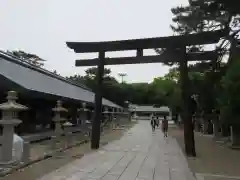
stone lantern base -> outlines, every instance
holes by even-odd
[[[2,151],[1,156],[0,167],[6,167],[14,165],[20,163],[17,161],[12,159],[12,153],[13,143],[14,127],[21,123],[21,120],[15,119],[10,120],[12,121],[6,120],[0,120],[0,124],[3,128],[2,143]],[[9,142],[12,142],[12,144],[7,143]],[[11,155],[8,152],[11,151]],[[8,154],[6,154],[7,151]],[[5,158],[8,157],[7,159]]]

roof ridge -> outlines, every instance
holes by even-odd
[[[14,63],[16,63],[23,66],[37,71],[46,75],[48,75],[54,78],[64,81],[68,83],[87,90],[92,91],[91,89],[82,84],[78,83],[75,82],[60,75],[54,73],[49,70],[34,65],[30,63],[25,59],[21,59],[9,53],[5,52],[1,50],[0,51],[0,56],[3,56],[8,59],[5,60],[8,60]]]

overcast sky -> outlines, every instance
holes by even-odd
[[[0,49],[5,50],[15,50],[17,49],[36,54],[42,58],[47,60],[44,67],[50,70],[55,70],[63,76],[73,75],[77,73],[83,75],[86,68],[79,67],[75,67],[75,59],[87,57],[90,58],[96,57],[96,54],[80,55],[67,48],[65,41],[96,41],[119,40],[140,38],[164,36],[168,36],[173,34],[169,26],[171,22],[172,15],[170,9],[174,6],[187,3],[187,0],[169,0],[165,1],[161,0],[37,0],[0,0]],[[167,71],[168,67],[158,64],[144,64],[140,65],[109,66],[112,70],[112,74],[119,80],[118,73],[126,73],[125,81],[130,82],[150,82],[155,77],[164,75]],[[106,54],[110,56],[121,56],[136,55],[132,52],[123,52],[125,53]]]

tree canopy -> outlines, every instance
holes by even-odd
[[[125,101],[128,101],[135,104],[154,104],[159,106],[166,105],[170,105],[177,109],[179,108],[180,104],[180,91],[178,86],[179,74],[175,69],[170,70],[170,72],[163,77],[159,77],[154,79],[151,83],[132,83],[118,82],[111,74],[111,69],[104,69],[103,86],[103,96],[108,99],[113,101],[121,105],[123,105]],[[75,75],[67,78],[80,83],[81,83],[92,89],[94,92],[96,87],[95,80],[97,68],[90,68],[85,71],[85,76]],[[177,103],[177,105],[174,104]]]
[[[36,65],[34,66],[42,67],[44,66],[44,62],[45,60],[34,54],[24,52],[24,51],[19,50],[15,50],[13,51],[7,51],[7,53],[11,54],[16,57],[22,60],[24,60],[30,63],[31,64]]]

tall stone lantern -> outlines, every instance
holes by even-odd
[[[127,112],[128,116],[128,120],[131,121],[132,119],[132,114],[131,109],[132,111],[132,106],[130,102],[128,101],[123,102],[125,103],[125,111]]]
[[[64,112],[68,112],[68,110],[66,108],[62,107],[62,101],[58,100],[57,103],[56,107],[52,109],[54,111],[55,115],[53,119],[53,121],[55,124],[55,136],[57,137],[55,137],[57,141],[59,141],[61,136],[63,132],[61,125],[62,125],[62,122],[66,121],[66,119],[62,117],[61,118],[61,113]]]
[[[110,121],[110,113],[108,109],[108,107],[104,107],[102,114],[102,119],[101,124],[102,122],[101,127],[101,132],[103,132],[103,127],[106,123]]]
[[[1,164],[5,165],[13,163],[12,157],[13,139],[14,131],[14,127],[15,127],[21,123],[22,121],[18,119],[18,113],[21,111],[27,110],[29,108],[25,106],[17,103],[16,100],[18,99],[17,94],[15,91],[9,91],[7,97],[7,102],[0,104],[0,109],[2,112],[2,119],[0,120],[0,124],[3,128],[2,141],[2,147],[1,160]]]

